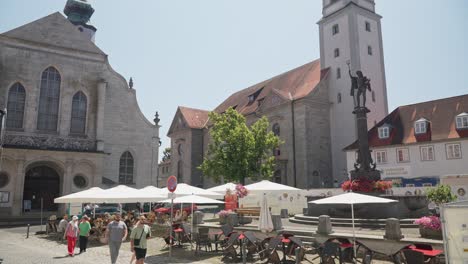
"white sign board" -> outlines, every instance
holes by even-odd
[[[441,208],[442,225],[443,229],[445,252],[447,263],[452,264],[468,264],[468,202],[464,201],[465,202],[458,202],[445,205]]]

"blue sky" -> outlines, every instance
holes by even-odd
[[[321,17],[321,0],[232,0],[140,0],[136,1],[120,0],[104,1],[90,0],[96,11],[90,21],[97,29],[96,44],[108,54],[111,65],[126,78],[133,77],[140,107],[151,121],[156,110],[160,112],[163,147],[169,146],[170,142],[166,134],[178,105],[211,110],[234,92],[319,58],[319,39],[317,22]],[[382,24],[389,107],[390,111],[400,105],[465,94],[468,90],[468,0],[376,0],[376,12],[383,16]],[[0,4],[0,32],[4,32],[57,11],[63,11],[66,0],[2,0]]]

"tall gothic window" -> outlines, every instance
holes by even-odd
[[[87,99],[84,93],[80,91],[73,96],[72,102],[71,123],[70,132],[73,134],[84,134],[85,132],[86,123],[87,105]]]
[[[38,114],[37,129],[45,131],[56,131],[57,129],[58,115],[59,107],[60,89],[61,77],[58,71],[54,67],[50,67],[42,73],[41,82]]]
[[[9,89],[7,106],[6,127],[8,128],[15,129],[19,129],[23,127],[24,110],[25,104],[25,99],[26,95],[24,87],[20,83],[16,83]]]
[[[133,179],[134,169],[134,160],[132,155],[129,151],[125,151],[122,155],[120,159],[119,168],[119,183],[122,184],[132,184],[134,183]]]

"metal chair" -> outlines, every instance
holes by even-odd
[[[202,247],[204,247],[206,252],[211,251],[212,251],[212,243],[210,238],[209,237],[209,229],[207,228],[200,228],[198,233],[194,233],[193,240],[194,241],[196,246],[195,249],[196,253],[201,250]]]
[[[215,236],[215,240],[213,243],[215,244],[215,248],[217,249],[219,245],[223,250],[227,245],[227,241],[230,235],[234,230],[234,229],[235,228],[230,225],[227,224],[220,227],[221,230],[222,231]]]
[[[328,241],[323,244],[323,246],[319,248],[318,252],[320,257],[321,264],[326,264],[335,263],[335,260],[339,260],[339,263],[342,263],[341,256],[340,245],[337,243]]]
[[[432,260],[430,259],[425,260],[424,254],[420,252],[414,251],[410,249],[404,249],[400,252],[402,252],[405,262],[405,263],[410,264],[421,264],[428,263]]]
[[[239,248],[239,243],[238,239],[240,235],[239,233],[231,233],[229,236],[228,240],[227,240],[225,248],[223,250],[223,260],[230,258],[231,260],[237,259],[237,248]]]

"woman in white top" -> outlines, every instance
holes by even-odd
[[[77,240],[79,230],[78,225],[78,218],[77,216],[73,216],[71,221],[68,224],[64,233],[64,239],[67,238],[68,246],[68,252],[69,256],[74,256],[74,250],[76,243],[76,238]]]

